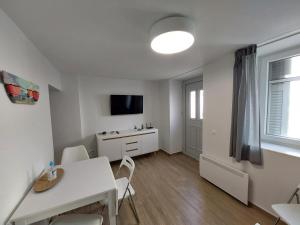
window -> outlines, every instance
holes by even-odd
[[[203,90],[200,90],[199,93],[199,117],[202,121],[203,117]]]
[[[268,88],[267,107],[266,122],[265,135],[270,136],[286,139],[300,139],[300,56],[290,56],[287,58],[268,62]]]
[[[190,118],[192,119],[196,119],[196,91],[194,90],[192,91],[190,91]]]

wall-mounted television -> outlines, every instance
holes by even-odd
[[[111,111],[111,115],[117,115],[136,114],[142,114],[143,112],[143,96],[137,95],[111,95],[110,98]]]

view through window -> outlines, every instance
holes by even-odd
[[[300,56],[296,56],[272,62],[269,63],[269,83],[268,106],[266,134],[274,136],[278,136],[295,139],[300,139]]]

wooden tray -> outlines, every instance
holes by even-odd
[[[42,192],[47,190],[55,186],[61,179],[64,173],[64,172],[63,168],[57,168],[57,178],[53,180],[49,181],[47,175],[47,173],[44,174],[36,180],[33,186],[33,190],[36,192]]]

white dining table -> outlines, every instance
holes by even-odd
[[[31,189],[17,208],[11,217],[10,221],[15,223],[15,225],[27,225],[71,210],[97,202],[105,199],[108,203],[109,219],[111,225],[116,225],[117,205],[117,187],[113,173],[107,157],[100,157],[92,159],[70,163],[63,166],[64,174],[60,182],[52,188],[44,192],[38,193],[35,192]]]

